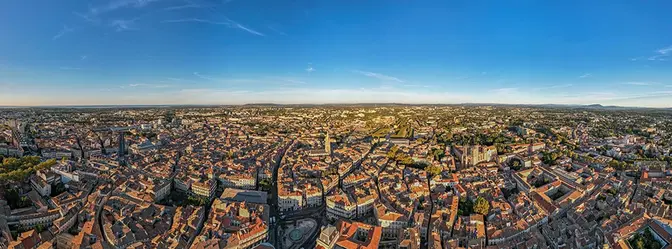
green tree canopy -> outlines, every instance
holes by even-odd
[[[479,214],[486,215],[489,213],[490,209],[490,205],[488,201],[484,198],[482,197],[478,197],[475,202],[474,205],[474,212],[478,213]]]
[[[435,165],[430,165],[425,168],[426,172],[428,173],[430,177],[440,175],[442,171],[443,170],[441,166]]]
[[[56,159],[51,159],[41,163],[39,157],[35,156],[28,156],[20,158],[4,158],[0,166],[0,183],[15,182],[24,181],[28,177],[35,172],[39,170],[47,169],[51,167],[56,164]]]

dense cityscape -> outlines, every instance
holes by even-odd
[[[324,248],[670,248],[672,244],[672,172],[672,111],[665,109],[623,108],[595,106],[381,105],[290,106],[248,105],[227,107],[5,108],[0,113],[0,248],[22,249],[33,248]]]

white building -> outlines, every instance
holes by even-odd
[[[57,167],[52,167],[52,171],[60,176],[63,183],[67,183],[71,181],[75,181],[76,182],[80,181],[80,178],[79,173],[75,172],[70,172],[68,167],[62,166],[64,167],[59,166]]]
[[[196,195],[206,197],[209,199],[213,198],[216,190],[217,184],[215,180],[213,179],[208,179],[210,180],[193,182],[191,185],[191,192]]]
[[[175,178],[174,181],[174,183],[175,189],[184,192],[189,192],[191,188],[191,182],[188,178],[182,179]]]
[[[154,198],[155,201],[159,201],[163,199],[170,194],[171,187],[171,183],[170,181],[166,181],[159,184],[157,184],[153,186]]]
[[[67,150],[44,150],[46,151],[42,151],[42,155],[43,159],[56,159],[67,158],[71,158],[72,154],[72,152]]]
[[[312,207],[318,206],[322,204],[322,196],[321,191],[317,190],[318,191],[315,191],[311,189],[311,190],[304,191],[305,195],[306,203],[307,206]]]
[[[347,219],[351,219],[355,217],[357,210],[357,206],[355,201],[348,194],[343,193],[336,195],[331,195],[326,197],[327,211],[327,217],[331,219],[337,219],[342,218]]]
[[[395,237],[402,231],[407,227],[408,223],[407,217],[401,214],[394,212],[389,211],[382,203],[377,203],[374,212],[374,216],[378,221],[378,225],[383,228],[383,237],[387,238],[391,238]]]
[[[32,176],[30,179],[31,186],[37,191],[40,195],[45,197],[50,196],[51,192],[51,185],[41,178],[40,177]]]
[[[362,217],[373,210],[374,204],[375,199],[373,195],[369,195],[363,198],[358,198],[357,203],[357,215],[358,217]]]
[[[284,191],[280,190],[278,194],[278,207],[279,205],[281,211],[294,211],[300,209],[302,204],[303,204],[303,196],[301,192],[297,191]]]
[[[256,178],[252,175],[229,175],[221,174],[218,178],[219,182],[221,183],[223,187],[229,188],[250,189],[256,189]]]

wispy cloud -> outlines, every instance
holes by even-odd
[[[269,29],[281,35],[286,35],[284,36],[288,35],[284,32],[278,29],[271,25],[267,27],[269,28]]]
[[[165,20],[161,23],[202,23],[216,25],[223,25],[232,28],[242,30],[255,35],[262,36],[266,35],[257,31],[247,27],[239,23],[227,18],[225,21],[215,21],[203,19],[195,18],[188,18],[186,19],[181,19]]]
[[[137,18],[133,19],[127,20],[120,19],[110,21],[110,26],[112,27],[118,32],[130,30],[137,30],[137,27],[135,27],[135,22]]]
[[[427,85],[413,84],[406,84],[402,85],[403,87],[416,88],[428,88],[431,86]]]
[[[80,60],[85,60],[89,57],[86,55],[82,55],[81,57],[80,55]]]
[[[626,82],[622,84],[626,85],[641,86],[649,86],[656,85],[659,83],[653,82]]]
[[[386,81],[394,81],[398,82],[403,83],[404,81],[400,79],[395,77],[382,74],[378,73],[363,71],[358,70],[354,70],[353,72],[364,75],[366,76],[375,78]]]
[[[235,22],[231,20],[227,20],[232,23],[233,27],[236,28],[243,30],[255,35],[261,36],[265,36],[265,35],[261,33],[247,27],[246,27],[239,23]]]
[[[308,71],[306,72],[313,72],[316,70],[311,66],[310,66],[304,70]]]
[[[625,95],[615,95],[601,99],[608,102],[615,102],[619,103],[626,100],[649,99],[653,98],[668,97],[672,97],[672,91],[653,91],[655,92],[650,92],[637,94]],[[670,104],[666,105],[662,105],[661,107],[672,107],[668,105]]]
[[[163,8],[164,11],[171,11],[184,9],[195,8],[201,8],[204,6],[200,5],[191,3],[190,4],[175,6],[174,6]]]
[[[647,58],[647,60],[654,61],[666,61],[668,56],[670,55],[664,54],[659,54],[657,55],[651,56]]]
[[[220,22],[202,19],[196,18],[188,18],[186,19],[179,19],[167,20],[163,20],[162,23],[183,23],[188,22],[203,23],[217,25],[227,25],[230,23],[224,22]]]
[[[281,85],[287,86],[302,85],[306,84],[306,82],[301,80],[291,78],[275,77],[271,77],[268,79],[271,79],[273,81],[280,81]]]
[[[662,48],[656,51],[660,54],[667,55],[667,54],[672,53],[672,45],[669,46],[664,48]]]
[[[573,84],[563,84],[559,85],[555,85],[543,87],[535,88],[535,90],[539,91],[539,90],[556,89],[564,88],[568,88],[573,86]]]
[[[306,84],[306,82],[298,80],[292,79],[282,79],[280,80],[284,81],[288,83],[297,84]]]
[[[188,81],[188,80],[180,78],[168,77],[167,77],[164,79],[171,81],[177,82]]]
[[[255,83],[259,83],[264,82],[258,79],[254,79],[226,78],[220,78],[213,76],[203,74],[198,72],[194,72],[193,75],[201,79],[218,83],[229,84],[236,84],[241,83],[239,84],[248,83],[246,84]]]
[[[199,78],[206,80],[213,81],[217,81],[217,79],[204,75],[198,72],[194,72],[193,75]]]
[[[63,70],[81,70],[81,68],[77,67],[61,67],[58,69]]]
[[[128,84],[128,87],[139,87],[156,88],[165,88],[172,87],[172,85],[164,84],[151,84],[141,83],[137,83],[135,84]]]
[[[55,40],[60,38],[68,33],[70,33],[74,31],[74,28],[69,27],[65,25],[64,25],[60,31],[55,35],[52,38],[52,40]]]
[[[159,0],[113,0],[103,5],[89,8],[89,15],[98,15],[124,8],[141,8],[146,6],[151,3],[161,1]]]
[[[83,14],[78,12],[73,12],[74,15],[91,24],[96,24],[94,25],[100,24],[100,19],[95,17],[95,16],[87,14]]]
[[[578,77],[581,78],[587,78],[592,76],[592,74],[591,73],[588,73],[584,74]]]
[[[672,54],[672,45],[666,47],[655,50],[653,55],[646,57],[638,57],[632,58],[629,60],[634,61],[646,60],[651,61],[667,61],[668,59]]]
[[[491,90],[491,92],[495,93],[496,94],[510,94],[518,91],[518,88],[513,87],[510,87],[506,88],[500,88]]]

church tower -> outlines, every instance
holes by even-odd
[[[324,143],[325,147],[325,151],[327,154],[331,154],[331,143],[330,138],[328,132],[325,137]]]

